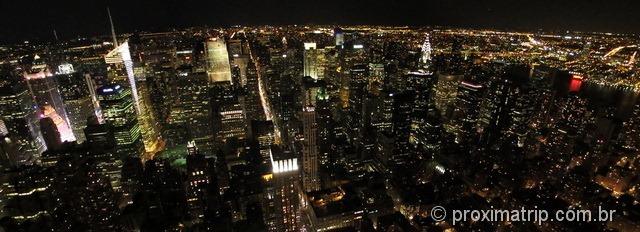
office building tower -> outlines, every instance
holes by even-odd
[[[299,230],[300,215],[299,214],[299,183],[300,179],[299,174],[298,159],[292,153],[278,149],[272,149],[270,156],[272,171],[272,175],[269,181],[271,191],[266,195],[271,196],[273,205],[273,217],[270,221],[269,231],[295,232]]]
[[[210,144],[214,141],[213,118],[211,96],[211,91],[208,85],[208,75],[204,72],[193,72],[188,69],[179,69],[175,82],[176,96],[172,101],[170,114],[168,118],[169,121],[165,136],[170,144],[184,144],[191,140],[195,141],[199,148],[201,153],[209,155],[212,151]]]
[[[134,106],[134,100],[132,96],[132,90],[117,84],[110,84],[100,87],[97,91],[99,103],[102,110],[102,115],[105,122],[112,125],[116,141],[116,153],[121,157],[137,157],[143,154],[143,146],[141,138],[141,133],[137,115]]]
[[[272,121],[259,121],[253,120],[251,124],[252,131],[251,135],[253,139],[258,141],[258,146],[261,160],[263,165],[270,165],[270,158],[269,153],[270,155],[271,146],[275,144],[274,126]]]
[[[178,77],[175,69],[167,64],[166,63],[160,67],[161,64],[154,65],[146,72],[152,72],[152,74],[146,76],[146,80],[145,83],[140,83],[146,88],[141,90],[141,94],[148,92],[148,97],[150,104],[146,107],[151,109],[151,114],[158,125],[158,127],[162,132],[167,126],[172,106],[172,102],[177,94],[175,87],[174,89]],[[145,102],[144,98],[143,98],[143,102]]]
[[[117,144],[114,133],[113,126],[109,123],[100,124],[96,116],[91,116],[87,121],[87,125],[84,131],[86,138],[85,146],[90,154],[94,157],[97,162],[96,164],[101,172],[103,174],[109,178],[110,185],[114,191],[123,193],[123,199],[130,199],[131,193],[129,188],[122,189],[122,172],[123,162],[120,156],[116,153]]]
[[[512,123],[512,114],[518,95],[522,90],[528,76],[528,71],[520,67],[511,67],[507,69],[499,71],[497,78],[486,87],[488,93],[483,98],[483,102],[481,103],[479,113],[478,130],[481,134],[483,144],[492,144],[498,141]]]
[[[65,120],[56,112],[54,108],[48,105],[45,106],[40,108],[40,117],[48,117],[52,119],[59,133],[60,138],[63,142],[74,141],[75,139],[72,132],[71,128],[67,125]]]
[[[339,46],[342,47],[344,45],[345,41],[344,37],[344,33],[341,28],[335,28],[334,31],[335,42],[335,46]]]
[[[407,83],[407,90],[411,92],[415,95],[411,117],[411,135],[410,140],[414,145],[417,135],[417,131],[424,127],[426,122],[427,112],[429,108],[433,103],[432,98],[432,90],[436,83],[436,80],[434,76],[431,72],[422,70],[418,71],[410,72],[405,76]]]
[[[115,139],[114,130],[113,125],[109,123],[99,123],[97,116],[93,116],[88,118],[86,123],[87,125],[84,130],[84,133],[86,137],[86,142],[88,146],[94,149],[107,150],[115,147],[117,143]]]
[[[91,76],[90,74],[84,74],[84,79],[87,86],[89,90],[89,94],[90,94],[93,107],[93,111],[94,111],[92,115],[96,115],[98,122],[103,123],[104,121],[102,117],[101,109],[100,109],[97,95],[96,90],[97,90],[97,86],[95,81]]]
[[[319,155],[318,159],[321,164],[326,164],[329,160],[329,154],[332,153],[331,144],[335,137],[333,132],[333,128],[335,123],[333,119],[333,111],[332,113],[333,102],[331,102],[330,97],[326,89],[320,88],[318,93],[316,97],[316,104],[315,109],[317,114],[318,134],[318,149]]]
[[[413,101],[415,96],[408,91],[398,93],[394,93],[393,98],[392,125],[392,129],[394,137],[394,158],[397,163],[403,162],[409,160],[406,159],[410,152],[410,146],[409,144],[411,128],[411,115],[413,107]]]
[[[369,74],[368,83],[368,87],[371,92],[371,93],[376,94],[384,85],[386,80],[385,69],[384,64],[378,63],[370,63],[368,64]]]
[[[441,116],[435,107],[432,106],[427,109],[426,114],[421,122],[418,127],[412,128],[412,132],[411,136],[410,141],[413,144],[419,149],[424,152],[432,158],[438,151],[439,153],[442,143],[442,135],[444,131],[441,120]]]
[[[394,98],[394,92],[386,87],[376,96],[375,101],[374,110],[373,114],[371,118],[371,125],[379,132],[391,132],[392,128],[392,121]]]
[[[226,45],[224,39],[220,38],[209,38],[205,43],[206,51],[205,49],[205,54],[207,66],[207,74],[209,78],[209,83],[220,82],[232,82],[231,73],[231,69],[229,61],[229,56]]]
[[[55,150],[59,149],[62,145],[62,140],[61,142],[60,134],[52,118],[46,117],[44,117],[39,120],[40,128],[43,138],[47,147],[47,150]]]
[[[348,107],[349,113],[347,117],[347,121],[346,125],[349,133],[351,137],[357,139],[360,135],[360,131],[362,127],[363,109],[363,105],[367,90],[366,91],[367,83],[368,70],[366,65],[357,65],[352,67],[349,71],[348,98]]]
[[[322,67],[323,53],[323,49],[318,49],[316,43],[304,43],[304,64],[303,62],[304,67],[304,71],[303,75],[308,76],[314,79],[322,79],[323,75]]]
[[[3,177],[0,181],[2,194],[0,196],[0,214],[7,219],[15,220],[17,222],[24,222],[30,220],[40,220],[45,217],[50,217],[52,213],[53,209],[50,205],[53,177],[53,171],[37,166],[25,167],[9,172],[3,173]],[[3,226],[3,229],[12,229]]]
[[[0,82],[0,118],[4,123],[6,130],[5,137],[5,141],[9,141],[17,153],[15,156],[16,163],[20,165],[33,163],[46,148],[44,141],[40,132],[38,108],[30,94],[24,81],[18,74],[8,69],[1,69],[3,78]]]
[[[441,112],[442,116],[446,119],[450,118],[454,108],[452,107],[455,102],[457,96],[457,92],[459,84],[462,78],[462,75],[454,75],[442,73],[437,73],[438,79],[435,89],[434,102],[437,109]]]
[[[219,116],[221,121],[221,127],[218,136],[220,140],[225,140],[233,137],[243,139],[246,137],[246,122],[244,110],[241,104],[236,101],[232,102],[224,103],[220,108]]]
[[[477,133],[477,124],[478,124],[480,104],[483,96],[483,86],[470,81],[462,81],[458,89],[456,107],[452,115],[452,119],[447,127],[451,127],[451,131],[456,135],[456,142],[464,145],[468,145],[471,139],[475,137]]]
[[[211,200],[215,200],[209,197],[214,195],[210,192],[213,188],[209,187],[213,184],[210,174],[210,162],[204,155],[196,153],[188,155],[186,158],[187,166],[187,175],[186,179],[187,183],[187,187],[186,194],[188,207],[188,211],[193,221],[202,221],[205,217],[205,212]]]
[[[69,124],[78,143],[81,143],[85,141],[85,137],[83,130],[86,126],[87,118],[95,115],[96,110],[94,106],[91,93],[85,76],[78,72],[73,71],[73,67],[69,64],[62,64],[59,68],[56,78],[59,84],[60,95],[61,95],[69,121]]]
[[[316,191],[320,189],[320,184],[318,170],[318,126],[316,120],[316,115],[315,106],[308,105],[303,108],[303,130],[304,138],[303,145],[302,166],[303,189],[307,192]]]
[[[156,119],[156,115],[154,114],[148,83],[145,81],[140,83],[138,86],[139,95],[140,99],[140,110],[138,114],[138,120],[141,128],[143,141],[146,152],[150,154],[154,154],[158,151],[162,150],[164,142],[162,137],[160,133],[160,125]]]
[[[140,100],[138,96],[138,89],[136,85],[136,79],[134,75],[134,66],[131,55],[128,41],[126,41],[119,45],[109,52],[104,58],[107,65],[108,82],[118,84],[122,86],[128,86],[131,90],[131,95],[133,100],[134,108],[136,112],[140,112]]]
[[[0,171],[6,171],[15,168],[18,164],[16,159],[20,157],[16,147],[16,144],[11,138],[7,137],[9,132],[4,122],[0,118]]]
[[[56,125],[60,133],[61,139],[64,141],[75,141],[75,137],[70,127],[64,103],[58,88],[58,84],[53,75],[46,66],[43,67],[35,66],[30,71],[25,72],[24,76],[27,81],[27,84],[35,103],[44,111],[46,107],[46,114],[53,114]]]
[[[326,91],[327,83],[327,82],[323,80],[319,80],[308,77],[303,77],[302,82],[302,88],[301,90],[303,91],[302,96],[302,105],[307,105],[316,106],[316,102],[318,98],[318,96],[322,91]]]

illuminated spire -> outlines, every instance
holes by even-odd
[[[431,60],[431,56],[432,50],[429,37],[429,35],[427,32],[425,39],[423,43],[421,53],[422,51],[421,62],[424,64],[428,66],[430,64]]]
[[[115,32],[113,21],[111,15],[110,10],[107,6],[107,10],[110,23],[111,28],[111,32],[113,40],[114,47],[118,47],[118,43]]]

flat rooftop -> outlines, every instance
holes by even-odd
[[[307,193],[309,203],[317,217],[319,218],[362,210],[362,201],[353,190],[348,187],[340,186],[339,187],[331,188]]]

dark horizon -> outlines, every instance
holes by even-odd
[[[242,0],[206,2],[191,0],[182,1],[166,0],[150,2],[113,0],[109,1],[103,0],[93,3],[80,1],[44,2],[27,0],[15,2],[3,1],[0,5],[2,22],[0,26],[5,32],[0,34],[0,43],[14,43],[24,41],[52,41],[54,28],[61,39],[110,34],[106,8],[111,7],[117,34],[139,31],[159,31],[176,28],[207,26],[258,25],[306,25],[311,24],[417,26],[433,26],[531,31],[539,30],[552,31],[575,31],[629,33],[640,33],[640,17],[634,14],[636,9],[640,9],[640,3],[636,1],[552,1],[548,0],[536,1],[504,1],[494,0],[472,1],[456,0],[443,2],[439,1],[325,1],[321,4],[316,2],[296,2],[279,0],[259,1]]]

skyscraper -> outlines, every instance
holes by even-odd
[[[226,45],[224,39],[220,38],[209,38],[205,43],[206,48],[205,53],[206,60],[207,66],[207,73],[209,77],[209,83],[220,82],[232,82],[231,74],[231,70],[229,61],[229,57]]]
[[[17,159],[19,154],[16,149],[15,144],[8,136],[8,130],[4,122],[0,118],[0,171],[4,171],[9,170],[17,166]]]
[[[362,127],[363,109],[363,105],[366,94],[367,79],[368,73],[368,69],[366,65],[355,65],[348,71],[350,76],[348,87],[349,92],[348,96],[348,107],[349,113],[347,118],[347,122],[346,126],[349,128],[348,133],[354,138],[358,138]]]
[[[234,137],[241,139],[246,138],[246,129],[245,131],[246,124],[245,115],[243,107],[236,101],[223,104],[220,108],[220,112],[221,126],[218,136],[220,140],[225,140]]]
[[[129,47],[128,41],[126,41],[119,45],[107,54],[105,56],[105,61],[107,65],[107,70],[109,82],[114,83],[125,86],[127,86],[131,89],[131,93],[133,100],[134,107],[137,113],[140,111],[140,100],[138,96],[138,91],[136,85],[136,80],[134,75],[133,64]]]
[[[70,64],[64,64],[59,66],[59,69],[56,77],[59,84],[59,88],[69,120],[69,124],[78,143],[81,143],[85,141],[85,136],[83,130],[86,126],[87,119],[91,116],[95,116],[95,110],[90,92],[89,87],[85,78],[81,73],[75,72]]]
[[[411,127],[411,115],[413,107],[413,101],[415,96],[410,93],[412,92],[405,91],[393,94],[393,102],[392,125],[395,145],[394,146],[394,152],[393,156],[397,163],[408,160],[405,159],[410,152],[409,144]]]
[[[302,175],[303,181],[303,187],[306,192],[316,191],[320,189],[320,184],[318,170],[318,149],[317,144],[318,130],[316,120],[316,114],[314,106],[308,105],[303,108],[303,132],[304,136],[302,161],[303,169]]]
[[[317,114],[318,136],[318,149],[319,155],[318,159],[320,163],[324,164],[328,162],[331,151],[331,147],[330,145],[334,137],[332,130],[334,126],[332,111],[332,103],[329,95],[327,92],[326,88],[320,88],[317,96],[315,109]]]
[[[270,154],[271,146],[275,143],[274,130],[274,126],[272,121],[259,121],[253,120],[251,125],[252,131],[251,136],[252,134],[253,139],[258,141],[258,146],[261,159],[264,165],[268,165],[270,160]]]
[[[205,212],[210,201],[215,200],[208,197],[213,195],[210,192],[211,188],[209,186],[216,183],[212,183],[210,173],[210,161],[203,155],[196,152],[196,153],[188,155],[186,160],[187,164],[187,193],[188,212],[194,220],[202,221],[205,216]]]
[[[30,95],[25,83],[17,74],[7,68],[0,70],[4,79],[0,80],[0,119],[4,122],[6,130],[5,139],[13,147],[18,154],[14,155],[16,162],[18,165],[33,163],[46,148],[44,141],[40,133],[38,110],[37,106]]]
[[[150,97],[150,92],[148,86],[146,82],[141,82],[138,88],[140,100],[140,110],[138,114],[138,119],[141,129],[142,133],[142,137],[145,147],[145,151],[151,154],[163,149],[162,137],[160,134],[160,126],[152,109],[152,103]]]
[[[304,67],[304,71],[303,75],[308,76],[314,79],[321,79],[323,71],[321,70],[322,68],[320,60],[322,60],[321,56],[323,56],[323,50],[316,47],[316,43],[304,43],[304,58],[303,63]]]
[[[114,46],[116,47],[105,56],[105,61],[107,64],[108,81],[123,86],[128,86],[131,90],[131,94],[136,115],[138,118],[139,125],[142,129],[145,149],[151,152],[157,149],[161,139],[160,135],[158,131],[157,125],[151,112],[150,103],[147,89],[144,85],[140,90],[137,86],[136,79],[134,72],[134,64],[132,59],[128,40],[119,45],[116,38],[114,33]],[[142,97],[138,97],[141,92]],[[113,32],[113,24],[112,26],[112,34]]]
[[[478,130],[482,133],[482,143],[489,144],[497,142],[507,130],[509,125],[513,125],[512,113],[517,99],[528,77],[528,70],[521,67],[508,67],[498,72],[496,79],[486,87],[488,94],[484,96],[483,101],[480,106],[478,122],[479,126]]]
[[[411,91],[415,94],[411,118],[411,134],[410,141],[415,144],[418,131],[423,129],[426,125],[426,120],[429,108],[429,107],[433,105],[432,96],[432,90],[435,85],[436,80],[430,71],[420,71],[410,72],[406,75],[407,83],[407,90]]]
[[[438,77],[437,83],[435,87],[435,91],[434,100],[436,108],[441,112],[442,116],[446,119],[450,117],[453,110],[452,106],[457,96],[458,85],[462,78],[462,75],[453,75],[442,73],[437,73]]]
[[[343,46],[344,42],[344,33],[341,28],[335,28],[334,31],[335,42],[335,46]]]
[[[29,71],[24,73],[24,76],[27,81],[27,85],[34,100],[40,109],[44,111],[48,114],[56,115],[54,119],[62,140],[63,141],[75,141],[75,137],[70,127],[64,103],[59,90],[57,82],[46,66],[40,65],[34,65]]]
[[[272,195],[274,215],[272,226],[269,231],[288,232],[298,231],[300,218],[299,217],[299,174],[298,159],[293,157],[292,153],[278,149],[272,150],[270,155],[272,170],[271,188],[273,192],[268,194]]]
[[[103,118],[106,123],[110,123],[113,127],[115,137],[117,146],[116,145],[117,154],[123,157],[136,157],[142,155],[143,147],[140,128],[134,107],[134,101],[131,89],[123,87],[117,84],[111,84],[100,87],[97,91],[99,103],[102,110]]]
[[[428,71],[430,68],[432,59],[431,54],[432,56],[432,51],[430,39],[429,34],[426,34],[421,50],[422,55],[421,53],[420,61],[423,67],[424,68]]]
[[[188,69],[180,69],[177,77],[175,81],[176,97],[172,101],[168,127],[165,132],[170,144],[184,144],[193,139],[200,149],[201,153],[207,155],[211,154],[212,148],[209,144],[213,142],[214,138],[212,105],[211,100],[211,91],[208,85],[208,75],[204,72],[192,72]]]
[[[49,117],[42,117],[39,122],[42,135],[48,150],[56,150],[60,148],[62,144],[59,131],[58,130],[53,119]]]
[[[482,99],[484,87],[483,86],[469,81],[462,81],[458,89],[458,94],[456,104],[456,108],[452,116],[451,127],[454,128],[452,132],[456,135],[456,142],[467,145],[469,140],[474,137],[477,130],[477,125],[479,117],[479,107]]]

